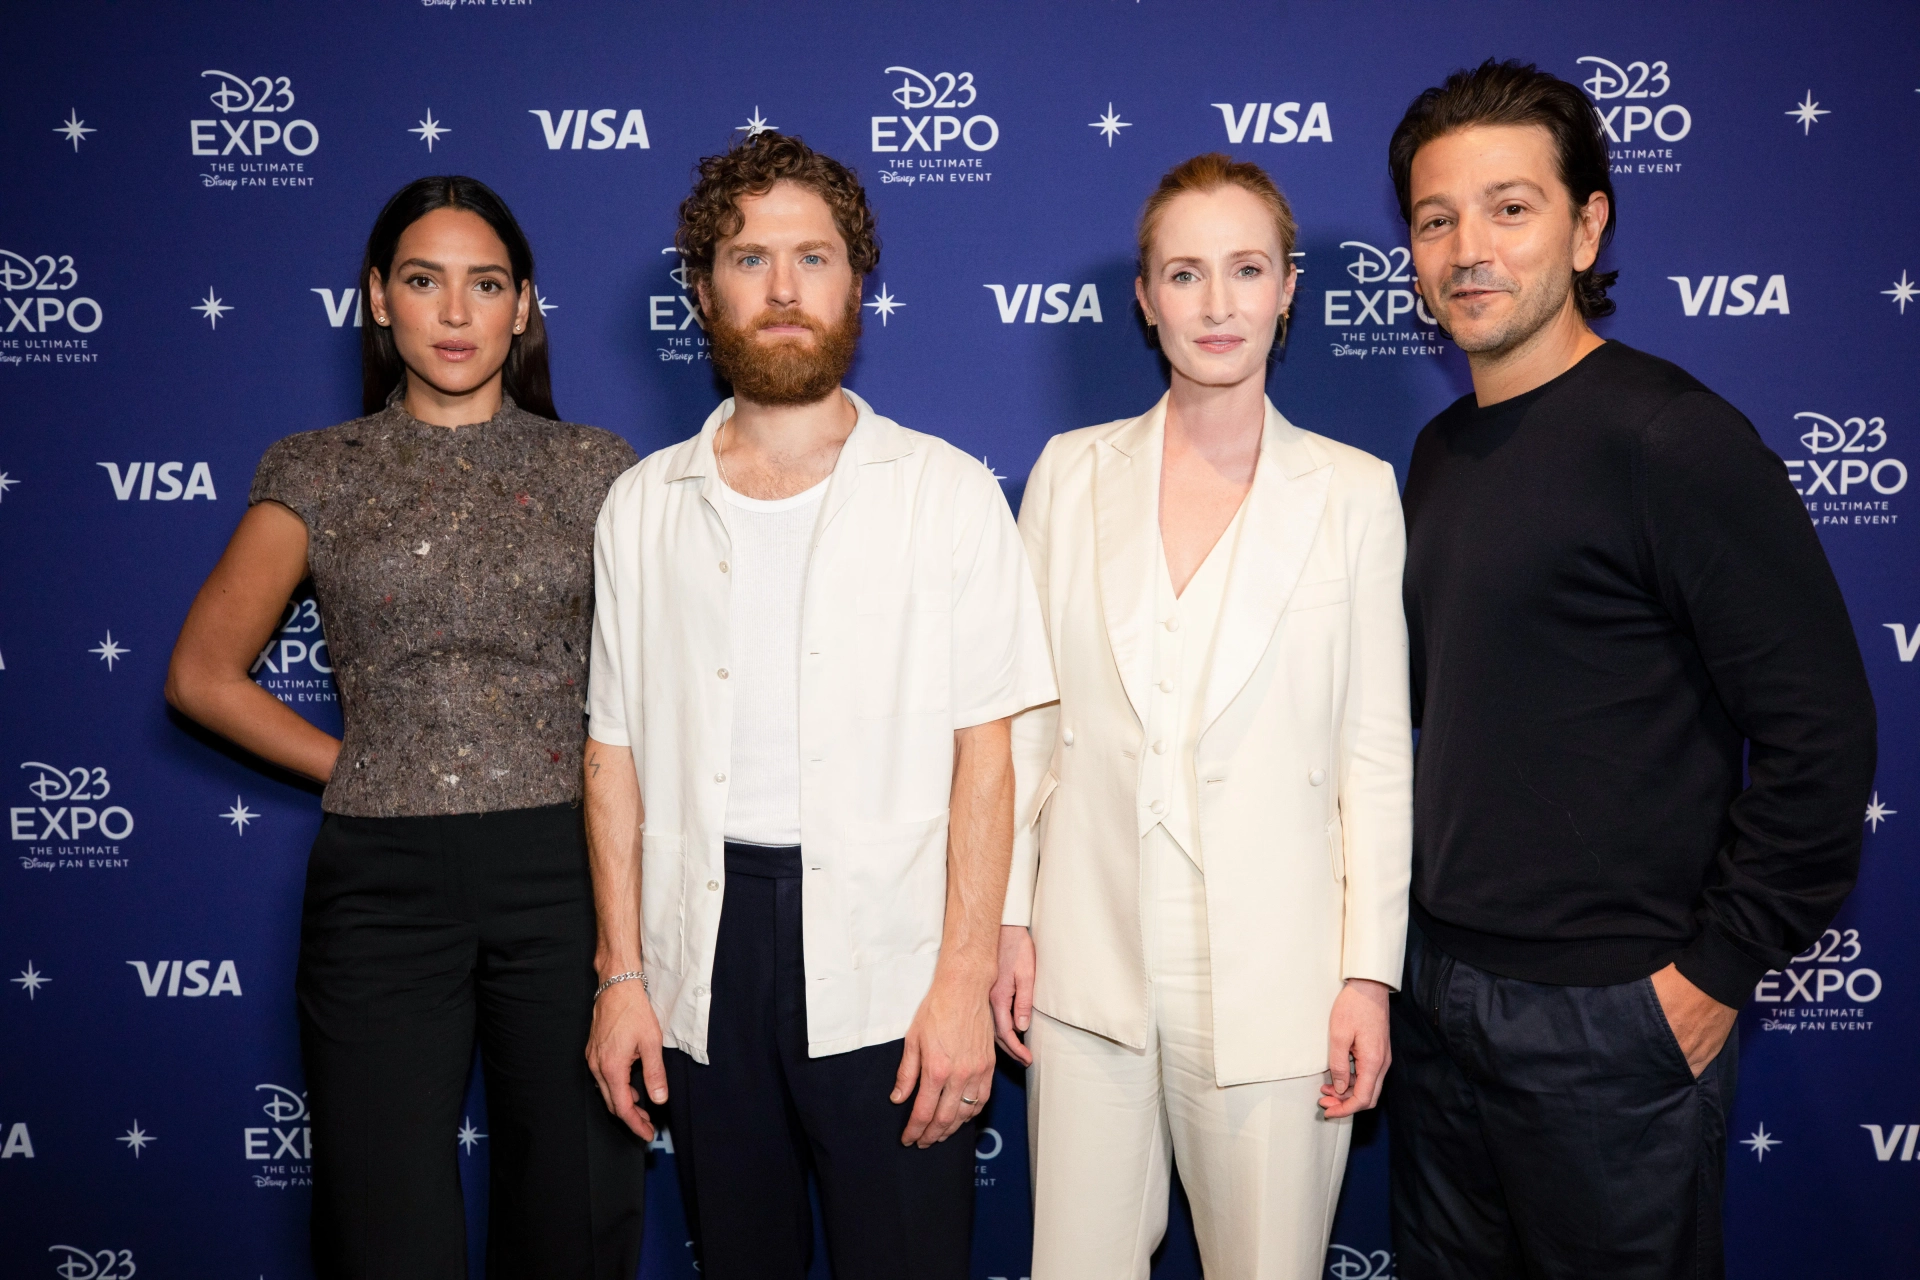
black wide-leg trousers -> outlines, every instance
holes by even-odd
[[[476,1036],[486,1077],[491,1180],[487,1272],[494,1280],[631,1280],[639,1264],[646,1146],[607,1112],[583,1057],[590,1025],[596,933],[581,810],[569,804],[483,814],[372,819],[326,814],[308,866],[297,987],[313,1143],[312,1248],[321,1280],[455,1280],[466,1275],[465,1225],[456,1140]]]
[[[969,1270],[976,1123],[969,1121],[948,1139],[923,1150],[900,1142],[914,1101],[890,1102],[903,1048],[901,1039],[824,1057],[809,1057],[801,908],[802,866],[799,848],[730,844],[726,845],[726,886],[713,968],[706,1066],[680,1050],[667,1049],[668,1113],[682,1193],[704,1280],[804,1280],[813,1238],[807,1171],[817,1179],[832,1274],[839,1280],[966,1280]]]
[[[1385,1091],[1390,1137],[1391,1217],[1399,1277],[1417,1280],[1717,1280],[1724,1275],[1721,1209],[1727,1129],[1737,1074],[1737,1032],[1696,1080],[1647,978],[1607,987],[1543,985],[1495,975],[1446,955],[1416,930],[1410,930],[1403,990],[1391,999],[1392,1066]]]

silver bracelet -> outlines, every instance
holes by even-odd
[[[601,982],[592,996],[596,1002],[600,995],[613,986],[628,981],[638,979],[642,984],[644,990],[648,988],[647,978],[645,972],[638,970],[633,970],[614,975]]]

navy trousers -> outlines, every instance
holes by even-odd
[[[969,1273],[975,1125],[970,1121],[948,1139],[924,1150],[901,1143],[913,1101],[889,1101],[904,1044],[899,1040],[820,1058],[808,1057],[799,848],[727,844],[727,879],[711,985],[707,1066],[678,1050],[667,1049],[668,1114],[682,1194],[704,1280],[804,1280],[813,1244],[808,1171],[817,1179],[831,1268],[836,1280],[966,1280]]]
[[[1720,1217],[1727,1129],[1737,1072],[1737,1032],[1696,1080],[1647,979],[1606,987],[1554,986],[1501,977],[1456,960],[1410,929],[1404,988],[1391,1001],[1392,1064],[1385,1095],[1390,1130],[1391,1216],[1400,1280],[1718,1280],[1724,1273]]]

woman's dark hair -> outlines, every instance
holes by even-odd
[[[403,385],[406,371],[391,330],[374,322],[368,286],[376,269],[384,280],[390,278],[399,240],[406,229],[426,214],[445,207],[470,211],[486,222],[507,249],[514,291],[533,280],[534,262],[529,242],[505,202],[485,184],[471,177],[452,175],[420,178],[401,189],[384,205],[370,233],[360,275],[361,297],[363,412],[373,415],[384,407],[394,389]],[[552,400],[546,336],[538,301],[529,308],[525,332],[513,336],[503,373],[504,391],[520,408],[545,418],[559,419]]]
[[[1608,214],[1599,239],[1602,250],[1614,236],[1617,207],[1611,182],[1607,144],[1591,105],[1578,87],[1526,63],[1488,60],[1473,70],[1456,70],[1439,86],[1425,90],[1412,102],[1393,134],[1389,149],[1389,166],[1403,218],[1411,222],[1410,174],[1414,156],[1421,147],[1442,137],[1478,125],[1529,125],[1544,128],[1555,142],[1560,177],[1579,209],[1596,190],[1608,198]],[[1573,291],[1578,311],[1589,320],[1613,314],[1615,308],[1606,291],[1617,281],[1618,271],[1599,273],[1596,265],[1574,274]]]

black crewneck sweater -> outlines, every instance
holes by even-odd
[[[1875,714],[1850,619],[1821,545],[1781,463],[1740,413],[1675,365],[1610,341],[1549,384],[1483,410],[1470,394],[1437,416],[1417,438],[1404,495],[1408,540],[1405,592],[1417,726],[1413,917],[1443,951],[1491,972],[1547,984],[1602,985],[1634,980],[1672,963],[1722,1004],[1745,1005],[1757,980],[1819,936],[1854,883],[1875,759]]]

